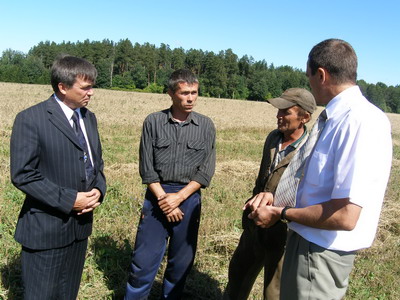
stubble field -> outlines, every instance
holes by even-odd
[[[94,230],[90,240],[78,299],[122,299],[124,291],[128,268],[145,189],[138,174],[138,148],[142,122],[147,114],[170,106],[170,98],[166,95],[100,90],[96,90],[89,107],[98,117],[108,189],[105,201],[95,212]],[[257,174],[266,134],[276,127],[275,109],[267,103],[207,98],[199,97],[196,111],[211,117],[217,129],[217,167],[211,186],[203,191],[202,212],[198,248],[195,264],[188,278],[185,290],[185,299],[220,299],[227,280],[228,263],[238,241],[241,231],[241,206],[250,195]],[[388,114],[392,126],[394,150],[392,171],[382,213],[377,237],[372,248],[359,252],[350,280],[350,287],[345,299],[400,299],[400,288],[398,284],[400,273],[400,124],[400,115]],[[21,299],[20,262],[20,246],[12,239],[19,211],[23,201],[23,194],[14,188],[10,182],[9,167],[9,141],[14,118],[19,111],[48,98],[52,92],[49,86],[0,83],[0,268],[1,274],[0,299]],[[253,289],[250,299],[262,299],[262,279],[260,275]],[[162,268],[156,279],[150,299],[157,299],[161,285]]]

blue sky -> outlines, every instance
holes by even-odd
[[[157,0],[141,1],[115,0],[111,1],[95,0],[80,1],[72,0],[64,1],[0,0],[0,53],[9,48],[27,53],[30,48],[42,41],[50,40],[58,43],[65,41],[102,40],[106,38],[115,42],[127,38],[133,43],[137,42],[141,44],[147,42],[158,46],[162,43],[168,44],[172,48],[181,47],[187,50],[191,48],[217,52],[231,48],[240,57],[246,54],[257,60],[265,59],[268,64],[272,63],[276,66],[287,65],[304,70],[309,50],[317,43],[327,38],[341,38],[352,44],[358,55],[359,62],[358,79],[363,79],[369,83],[383,82],[388,85],[400,85],[400,1],[396,0],[333,0],[329,1],[303,0],[229,0],[179,1]]]

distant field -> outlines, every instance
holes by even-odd
[[[102,142],[108,188],[106,200],[95,212],[94,232],[90,239],[86,262],[78,299],[121,299],[123,295],[131,253],[145,188],[141,183],[138,171],[138,147],[142,122],[149,113],[168,107],[171,103],[168,95],[148,94],[102,90],[95,90],[95,96],[88,107],[97,115]],[[217,128],[217,168],[211,187],[203,191],[203,202],[198,249],[194,267],[191,272],[185,290],[185,299],[220,299],[227,280],[228,264],[241,232],[241,208],[245,199],[249,197],[257,174],[264,141],[268,132],[276,127],[275,109],[267,103],[208,98],[199,98],[196,110],[212,118]],[[372,248],[359,252],[351,278],[350,286],[346,299],[400,299],[399,275],[400,269],[400,115],[388,114],[392,125],[394,149],[393,166],[377,237]],[[20,246],[12,239],[19,211],[23,201],[23,194],[11,186],[9,174],[9,142],[13,120],[19,111],[49,97],[52,92],[50,86],[0,83],[0,266],[1,274],[0,299],[20,299]],[[256,282],[250,299],[262,299],[262,276]],[[161,273],[159,273],[150,299],[157,299],[161,284]]]

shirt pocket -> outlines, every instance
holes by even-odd
[[[327,154],[316,151],[314,151],[308,162],[308,166],[307,173],[305,177],[306,182],[312,185],[317,185],[315,186],[323,185],[325,176],[325,172],[324,171],[326,167],[327,163],[328,156]]]
[[[171,159],[171,153],[172,155],[171,148],[171,141],[168,139],[158,139],[154,141],[154,156],[155,166],[164,165],[170,163]]]
[[[191,140],[187,142],[187,148],[185,152],[185,157],[184,161],[185,165],[192,166],[199,166],[204,158],[205,156],[205,142],[200,140]]]

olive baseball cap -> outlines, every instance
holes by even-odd
[[[316,109],[316,104],[314,96],[307,90],[302,88],[288,88],[280,97],[267,100],[270,104],[279,109],[286,109],[291,107],[297,105],[312,114]]]

